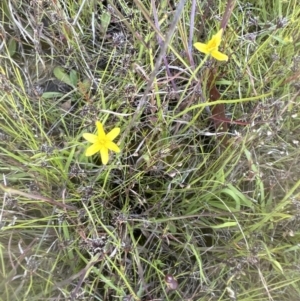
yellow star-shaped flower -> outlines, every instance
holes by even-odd
[[[203,53],[208,54],[215,58],[217,60],[222,61],[226,61],[228,60],[228,56],[222,53],[218,50],[219,44],[220,46],[223,30],[222,28],[216,35],[213,35],[213,36],[206,44],[198,42],[194,44],[194,47],[198,50]]]
[[[117,153],[121,152],[120,151],[120,148],[113,142],[111,141],[113,140],[118,136],[120,132],[120,128],[115,128],[111,130],[108,134],[105,134],[102,123],[98,121],[97,120],[96,124],[98,132],[97,135],[92,134],[88,133],[84,133],[83,136],[86,140],[94,144],[87,148],[85,155],[87,156],[91,156],[98,152],[99,150],[101,158],[103,164],[105,165],[108,163],[109,157],[108,151],[111,150]]]

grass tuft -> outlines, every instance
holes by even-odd
[[[286,1],[268,0],[258,1],[179,1],[176,5],[171,1],[21,1],[3,0],[0,5],[0,171],[2,176],[0,186],[0,300],[7,300],[188,300],[193,301],[216,300],[298,300],[300,295],[299,250],[300,183],[299,179],[300,95],[299,78],[300,10],[296,0]],[[99,155],[85,157],[87,145],[82,133],[95,133],[95,123],[99,119],[107,132],[116,127],[121,127],[121,135],[115,140],[121,150],[121,154],[110,154],[108,165],[103,165]],[[195,42],[206,42],[222,27],[224,31],[219,50],[229,56],[228,62],[219,62],[193,48]]]

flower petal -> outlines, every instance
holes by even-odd
[[[213,35],[212,39],[210,40],[213,41],[216,47],[220,47],[218,46],[220,45],[223,31],[223,29],[220,29],[216,35]]]
[[[99,150],[99,146],[98,144],[95,144],[91,145],[91,146],[87,148],[85,155],[86,156],[91,156],[98,152]]]
[[[113,142],[109,141],[105,143],[105,147],[110,150],[114,151],[114,152],[118,153],[120,152],[120,148]]]
[[[226,61],[228,60],[228,56],[224,54],[217,50],[213,51],[212,51],[211,55],[216,59],[220,61]]]
[[[104,131],[102,123],[98,121],[96,121],[96,125],[98,133],[97,133],[99,138],[101,139],[105,138],[106,135]]]
[[[120,132],[120,128],[115,128],[113,129],[106,135],[107,139],[112,141],[113,140],[118,136]]]
[[[107,164],[109,159],[108,150],[108,149],[104,147],[100,149],[100,153],[102,162],[105,166]]]
[[[83,133],[83,135],[84,139],[85,139],[91,143],[95,143],[98,139],[98,136],[97,136],[93,134],[87,133]]]
[[[194,47],[199,51],[206,54],[209,54],[209,50],[207,46],[207,44],[202,43],[198,42],[194,44]]]

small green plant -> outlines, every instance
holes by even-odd
[[[56,79],[73,88],[73,92],[74,91],[78,93],[87,100],[89,100],[89,92],[91,87],[91,83],[90,80],[86,79],[80,80],[78,74],[75,70],[71,70],[69,73],[65,72],[64,68],[58,66],[54,68],[53,73]],[[59,92],[43,92],[42,97],[46,99],[55,97],[59,97],[63,96],[63,93]]]

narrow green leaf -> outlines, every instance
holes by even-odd
[[[8,43],[8,49],[10,57],[11,57],[15,54],[17,45],[16,42],[17,41],[13,38],[11,38]]]
[[[214,229],[218,229],[230,227],[234,227],[237,226],[237,222],[226,222],[224,223],[219,225],[215,225],[209,226]]]
[[[75,70],[71,70],[70,72],[70,76],[69,76],[72,83],[72,85],[76,87],[78,82],[78,78],[77,73]]]
[[[107,12],[103,12],[101,15],[100,19],[101,21],[101,32],[106,32],[111,20],[111,14]]]
[[[46,92],[42,94],[42,98],[46,99],[55,98],[61,97],[65,94],[63,94],[59,92]]]
[[[56,78],[61,81],[68,85],[69,85],[75,88],[75,86],[74,86],[72,81],[69,75],[65,72],[63,68],[59,66],[58,66],[54,68],[53,73]]]

